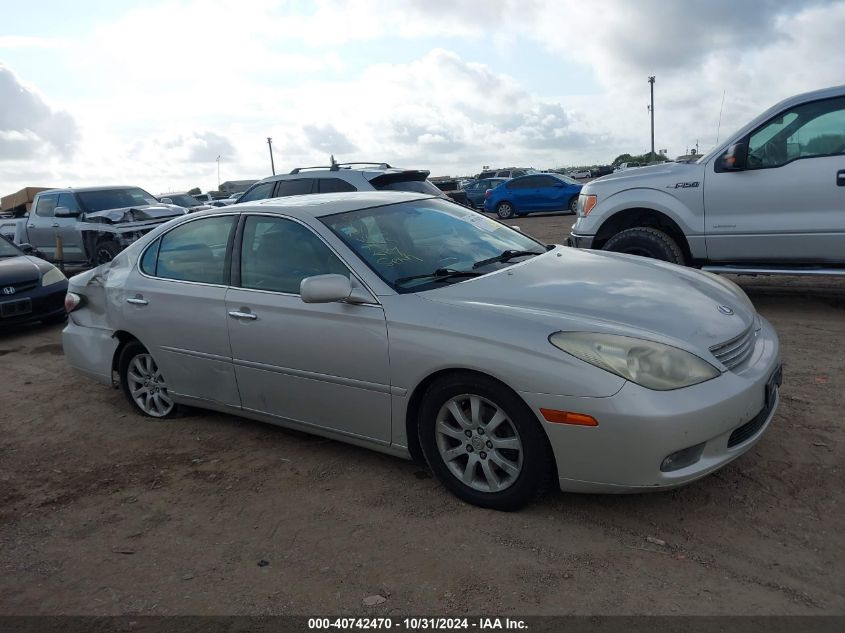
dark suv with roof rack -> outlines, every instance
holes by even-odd
[[[293,169],[289,174],[280,174],[266,178],[254,184],[238,199],[238,204],[264,199],[318,193],[329,193],[359,191],[388,190],[407,191],[429,194],[449,199],[443,192],[427,180],[430,173],[428,170],[416,170],[396,168],[386,163],[370,163],[366,162],[346,163],[338,163],[333,160],[329,166],[302,167]]]

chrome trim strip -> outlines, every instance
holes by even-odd
[[[391,394],[391,387],[387,385],[349,378],[324,374],[303,370],[287,368],[257,362],[238,359],[233,359],[234,365],[242,367],[286,375],[301,378],[318,381],[387,394]]]
[[[160,349],[167,352],[209,360],[228,363],[232,363],[232,359],[229,357],[208,353],[167,346],[161,346]]]
[[[794,268],[796,269],[767,267],[756,268],[752,266],[745,267],[735,266],[703,266],[702,270],[707,272],[716,273],[733,274],[756,275],[783,275],[806,276],[845,276],[845,268]]]

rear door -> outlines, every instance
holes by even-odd
[[[510,180],[506,186],[512,198],[515,208],[518,213],[524,213],[541,210],[543,210],[540,191],[540,186],[542,182],[540,177],[530,175]]]
[[[122,320],[121,328],[136,336],[154,357],[163,374],[172,393],[198,399],[207,404],[220,404],[237,407],[240,403],[231,357],[225,301],[226,288],[229,282],[229,263],[238,213],[228,213],[184,222],[164,234],[144,251],[124,296],[119,298]]]
[[[845,96],[802,104],[780,113],[743,139],[748,148],[747,169],[740,171],[720,171],[719,156],[706,169],[704,193],[708,259],[715,261],[742,262],[845,263]]]

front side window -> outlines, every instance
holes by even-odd
[[[531,251],[539,254],[546,251],[545,246],[522,234],[481,214],[442,200],[426,199],[331,215],[321,219],[338,237],[384,280],[399,292],[413,292],[442,287],[445,276],[439,280],[430,275],[438,271],[468,271],[472,274],[484,274],[509,263],[493,264],[474,268],[474,264],[509,251]],[[423,275],[416,279],[406,278]]]
[[[823,156],[842,155],[845,151],[845,97],[803,104],[779,115],[765,124],[749,137],[747,167],[754,169],[779,167],[796,159]]]
[[[57,205],[58,195],[43,195],[38,198],[35,210],[36,215],[43,217],[53,217]]]
[[[72,194],[66,193],[60,195],[58,200],[57,207],[63,207],[68,209],[72,213],[79,213],[80,211],[78,204],[75,198]]]
[[[141,260],[141,268],[145,273],[158,277],[174,280],[223,285],[228,284],[228,274],[226,258],[231,234],[235,225],[236,216],[230,215],[203,219],[184,223],[165,234],[156,243],[158,247],[154,267],[150,253],[156,246],[148,248]]]
[[[262,183],[256,185],[243,194],[238,201],[238,204],[252,201],[268,199],[272,196],[275,183],[274,181]]]
[[[249,216],[244,225],[240,267],[241,287],[250,289],[299,294],[301,281],[306,277],[328,274],[349,275],[349,270],[312,230],[294,221],[281,218],[262,216]]]

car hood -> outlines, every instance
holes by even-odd
[[[540,322],[547,326],[550,334],[556,331],[586,331],[614,333],[657,341],[683,348],[700,355],[708,353],[710,347],[734,338],[755,322],[756,311],[742,290],[731,282],[710,274],[642,257],[599,251],[589,251],[559,246],[552,251],[487,275],[419,294],[428,300],[466,306],[481,311],[499,312]],[[481,315],[478,322],[483,328],[484,319]],[[720,305],[732,313],[725,314]]]
[[[41,270],[37,262],[42,261],[32,257],[21,255],[21,256],[0,258],[0,287],[37,281],[41,275]],[[0,294],[0,300],[7,298],[4,294]]]
[[[165,204],[143,205],[86,213],[83,221],[97,223],[116,224],[128,222],[151,221],[165,221],[186,213],[185,209],[176,205]]]
[[[700,177],[703,166],[696,163],[667,162],[662,164],[629,169],[605,175],[586,184],[584,193],[589,193],[596,189],[601,189],[603,184],[612,183],[613,188],[630,186],[647,187],[657,185],[666,186],[675,184],[679,182],[685,182],[687,178],[695,179]]]

